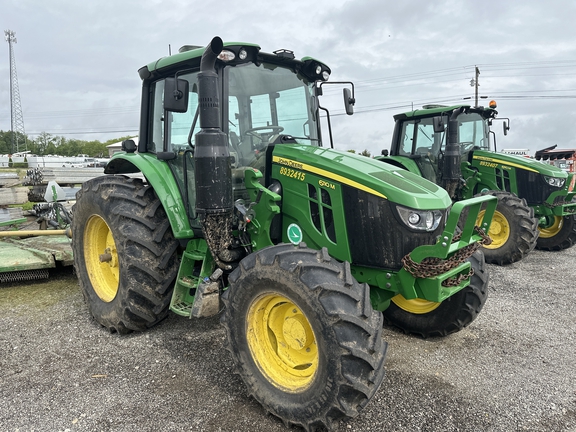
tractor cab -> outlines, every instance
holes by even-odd
[[[148,126],[141,129],[139,153],[148,153],[166,161],[177,183],[188,213],[190,225],[194,228],[201,227],[196,212],[195,164],[194,158],[202,111],[218,108],[207,121],[208,128],[221,130],[226,138],[232,173],[234,200],[245,198],[244,175],[247,168],[254,168],[262,173],[261,183],[270,183],[265,169],[270,163],[267,159],[267,149],[271,144],[296,143],[319,147],[321,143],[317,96],[319,83],[328,80],[331,71],[326,65],[309,57],[298,60],[291,51],[281,50],[264,54],[257,45],[229,43],[224,46],[215,63],[213,78],[218,94],[217,100],[202,101],[199,92],[200,60],[204,48],[184,46],[179,54],[150,64],[139,71],[145,88],[142,106],[143,120]],[[123,161],[116,161],[108,168],[108,172],[121,172]]]
[[[422,115],[421,110],[395,116],[396,126],[390,155],[407,157],[413,160],[419,170],[426,179],[438,184],[442,184],[442,170],[446,148],[449,117],[456,107],[424,106],[424,110],[429,111]],[[457,115],[458,129],[458,150],[463,161],[470,160],[472,156],[471,150],[490,150],[490,129],[489,122],[495,116],[496,111],[467,107]]]

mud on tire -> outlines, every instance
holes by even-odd
[[[121,176],[103,176],[84,183],[77,195],[77,201],[73,208],[74,222],[72,226],[73,237],[72,242],[75,270],[79,277],[80,286],[89,310],[96,321],[112,332],[125,333],[145,330],[166,317],[179,264],[177,254],[178,243],[173,237],[170,225],[163,208],[152,187],[137,179],[132,179]]]
[[[230,351],[238,372],[247,386],[250,394],[263,405],[266,410],[278,417],[287,425],[298,425],[309,431],[324,427],[331,429],[339,419],[355,417],[375,394],[384,377],[383,365],[387,344],[381,339],[382,315],[371,308],[368,285],[357,282],[351,275],[349,265],[332,260],[326,249],[319,251],[308,249],[303,243],[298,246],[283,244],[263,249],[246,257],[230,276],[230,289],[223,295],[226,307],[222,322],[226,329]]]

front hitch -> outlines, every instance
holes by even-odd
[[[442,234],[434,245],[423,245],[416,248],[403,259],[404,267],[397,273],[401,283],[399,292],[407,299],[420,298],[435,302],[441,302],[470,284],[469,279],[473,273],[470,263],[467,259],[483,244],[489,243],[488,233],[497,204],[497,198],[491,195],[484,195],[457,202],[452,207],[444,230]],[[456,234],[461,228],[461,234]]]

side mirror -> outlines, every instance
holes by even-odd
[[[445,131],[445,127],[444,125],[443,118],[441,117],[434,117],[433,120],[433,128],[435,133],[441,133]]]
[[[350,89],[348,88],[344,88],[343,90],[343,94],[346,113],[347,115],[351,115],[355,112],[353,108],[355,103],[355,99],[356,98],[352,97],[352,93]]]
[[[504,119],[503,124],[503,132],[505,136],[507,135],[508,131],[509,129],[510,131],[509,121],[506,121],[506,119]]]
[[[183,113],[187,111],[188,107],[189,83],[187,80],[170,77],[165,79],[164,100],[164,110],[172,112]]]

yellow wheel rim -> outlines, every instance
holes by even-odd
[[[310,386],[318,370],[318,352],[315,335],[307,318],[293,302],[285,297],[272,293],[260,295],[249,307],[247,319],[247,335],[248,345],[253,358],[260,371],[274,386],[288,392],[295,393],[302,392]]]
[[[84,232],[84,256],[88,275],[95,292],[102,301],[109,302],[113,300],[118,292],[119,280],[119,269],[117,249],[110,229],[106,222],[100,217],[96,215],[92,215],[88,220]]]
[[[504,215],[498,211],[495,211],[488,234],[492,240],[492,243],[489,245],[484,245],[484,248],[489,249],[497,249],[503,246],[508,240],[510,236],[510,225],[508,221]],[[481,211],[478,216],[477,221],[476,220],[477,225],[481,222],[484,216],[485,211]]]
[[[400,294],[398,294],[391,299],[393,303],[397,305],[400,308],[410,313],[417,314],[425,314],[431,312],[440,306],[441,302],[434,302],[419,298],[407,300],[405,297]]]
[[[550,238],[556,236],[561,230],[563,226],[563,217],[557,216],[553,216],[553,221],[550,226],[545,228],[539,227],[539,237],[544,238]]]

